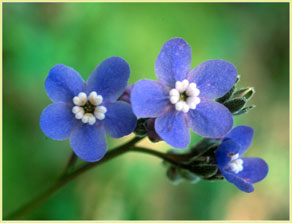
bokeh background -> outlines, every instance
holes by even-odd
[[[41,112],[50,102],[45,91],[44,82],[50,68],[60,63],[73,67],[86,79],[94,68],[103,60],[112,56],[120,56],[128,62],[131,68],[130,84],[144,78],[155,79],[154,64],[157,56],[164,42],[174,37],[182,37],[191,45],[193,54],[192,67],[209,59],[224,59],[234,63],[242,77],[238,87],[254,86],[257,93],[249,103],[256,104],[256,108],[247,114],[235,118],[235,124],[251,125],[255,130],[255,138],[247,155],[262,157],[269,163],[270,171],[265,180],[255,185],[256,191],[251,194],[245,194],[226,181],[214,182],[201,181],[196,184],[183,183],[175,186],[165,176],[165,169],[159,159],[147,155],[130,153],[122,156],[81,176],[60,190],[38,208],[22,219],[65,220],[248,220],[289,220],[289,214],[289,3],[284,3],[104,3],[3,3],[3,188],[3,215],[6,216],[43,191],[55,182],[64,169],[72,152],[68,141],[55,141],[45,136],[40,130],[39,119]],[[146,138],[141,144],[162,151],[167,151],[170,147],[164,143],[153,144]],[[133,135],[117,140],[108,139],[110,149],[134,136]],[[200,138],[193,135],[193,142]]]

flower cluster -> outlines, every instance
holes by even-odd
[[[191,70],[191,61],[192,57],[191,48],[186,41],[180,38],[174,38],[164,44],[155,62],[155,73],[158,81],[143,79],[132,85],[127,85],[130,73],[129,64],[119,57],[111,57],[102,62],[92,73],[85,83],[77,71],[64,65],[56,65],[51,69],[45,82],[45,86],[48,96],[53,102],[43,110],[40,120],[40,126],[45,135],[56,140],[63,140],[69,137],[71,146],[76,155],[85,161],[94,162],[102,159],[106,152],[107,146],[105,133],[114,138],[119,138],[134,132],[141,136],[147,135],[154,142],[162,140],[176,148],[186,148],[190,143],[190,129],[200,136],[221,142],[220,146],[216,145],[216,150],[211,152],[204,148],[200,155],[204,154],[200,160],[192,160],[190,168],[184,164],[185,170],[178,170],[173,165],[167,174],[192,172],[192,179],[198,179],[197,175],[202,176],[206,179],[221,179],[222,175],[230,182],[234,184],[242,191],[250,192],[254,190],[252,184],[261,180],[267,175],[268,165],[260,158],[241,158],[242,154],[246,151],[250,144],[253,133],[252,128],[245,126],[238,126],[231,131],[233,124],[233,115],[243,114],[253,107],[244,107],[246,102],[255,93],[252,88],[242,89],[234,93],[235,85],[238,79],[237,70],[233,64],[224,60],[207,60]]]

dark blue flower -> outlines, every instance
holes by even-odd
[[[243,191],[249,193],[254,191],[253,184],[258,182],[264,179],[268,172],[268,166],[266,162],[260,158],[248,157],[240,158],[246,152],[250,145],[252,140],[253,134],[253,128],[246,126],[237,126],[227,135],[223,139],[221,144],[215,152],[216,160],[219,169],[225,179],[233,184],[238,188]]]
[[[121,101],[116,101],[125,90],[130,73],[130,68],[126,61],[118,57],[111,57],[102,62],[93,72],[86,83],[82,79],[78,72],[71,68],[64,65],[57,65],[51,69],[45,83],[46,91],[53,103],[46,107],[41,114],[40,123],[41,128],[45,135],[56,140],[63,140],[70,137],[70,143],[73,150],[77,156],[86,161],[92,162],[100,160],[106,154],[107,146],[105,133],[112,137],[117,138],[130,134],[135,129],[137,120],[129,104]]]
[[[158,81],[144,79],[139,81],[134,85],[131,96],[131,101],[134,113],[139,117],[144,118],[156,118],[155,123],[155,130],[162,139],[172,146],[178,148],[184,148],[188,146],[190,139],[189,128],[199,135],[211,138],[219,138],[225,135],[232,128],[233,122],[232,115],[226,107],[212,100],[222,96],[229,91],[236,81],[237,71],[235,67],[229,62],[222,60],[210,60],[202,63],[191,71],[191,48],[182,38],[175,38],[166,42],[162,48],[155,64],[155,72],[158,78]]]

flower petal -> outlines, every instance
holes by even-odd
[[[233,184],[239,189],[244,192],[250,193],[254,191],[254,188],[252,184],[237,176],[231,173],[229,173],[225,171],[221,171],[222,175],[224,176],[226,180]]]
[[[179,38],[175,38],[166,42],[163,46],[159,54],[155,63],[155,72],[157,76],[159,81],[171,87],[174,87],[176,81],[181,81],[185,79],[191,67],[191,49],[187,42],[183,39]]]
[[[102,62],[92,73],[88,79],[87,84],[87,93],[90,93],[91,91],[95,91],[102,96],[105,102],[115,102],[124,91],[127,85],[130,73],[130,67],[126,61],[119,57],[110,57]]]
[[[103,158],[105,154],[107,149],[107,145],[106,140],[104,129],[97,125],[93,125],[83,124],[79,123],[78,127],[74,128],[70,137],[70,144],[72,148],[76,155],[85,161],[89,162],[93,162],[98,161]]]
[[[62,102],[58,102],[58,103],[51,104],[46,107],[43,111],[40,118],[40,126],[45,135],[53,139],[58,140],[63,140],[69,137],[72,130],[77,121],[74,116],[71,110],[73,108]]]
[[[45,85],[46,91],[51,100],[55,102],[72,102],[73,97],[77,95],[78,95],[79,92],[83,91],[84,86],[84,82],[79,73],[72,68],[66,66],[61,64],[54,66],[50,71],[47,78],[46,77]]]
[[[195,82],[197,85],[197,87],[200,91],[200,97],[212,99],[218,98],[222,96],[228,92],[235,83],[237,76],[237,71],[234,65],[226,61],[222,60],[209,60],[202,63],[192,70],[189,74],[190,75],[189,80],[191,82]]]
[[[102,121],[104,125],[107,134],[114,138],[119,138],[129,134],[133,132],[135,129],[137,123],[137,119],[132,110],[131,105],[125,102],[121,101],[120,101],[113,104],[106,105],[107,111],[105,114],[105,119]]]
[[[243,126],[238,126],[232,129],[230,133],[229,133],[223,138],[228,138],[233,140],[239,144],[240,144],[241,148],[240,147],[239,155],[241,155],[245,153],[245,152],[249,147],[252,141],[253,135],[254,133],[253,128],[252,128],[248,126],[245,126],[241,125]]]
[[[156,119],[155,124],[155,129],[158,135],[167,143],[172,146],[176,148],[184,148],[188,146],[190,142],[190,135],[189,131],[187,127],[186,121],[182,112],[177,112],[173,110],[171,110]]]
[[[227,164],[231,161],[231,156],[236,154],[238,153],[240,149],[240,145],[231,139],[226,139],[222,141],[222,142],[218,147],[215,153],[216,161],[217,164],[220,169],[224,169]]]
[[[204,137],[215,138],[220,138],[224,136],[232,128],[233,124],[233,120],[232,115],[228,109],[224,106],[216,102],[212,101],[201,101],[194,110],[190,110],[188,113],[189,121],[189,126],[193,131],[199,135]]]
[[[262,180],[267,176],[268,170],[268,166],[266,162],[262,159],[261,158],[249,157],[244,157],[246,158],[241,158],[243,161],[243,170],[236,174],[238,177],[242,178],[246,181],[251,182],[249,183],[254,183],[258,182]]]
[[[154,117],[160,116],[162,112],[166,110],[166,106],[170,104],[169,97],[168,93],[159,82],[151,80],[147,80],[145,79],[137,82],[134,86],[131,93],[131,101],[134,113],[139,117],[145,118]]]

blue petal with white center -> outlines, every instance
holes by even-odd
[[[103,61],[93,72],[90,76],[87,82],[87,94],[95,90],[98,94],[102,96],[105,102],[115,102],[123,92],[126,88],[130,73],[130,67],[126,61],[119,57],[112,57]]]
[[[232,115],[228,109],[224,106],[214,101],[204,100],[206,101],[201,101],[195,109],[188,112],[189,126],[194,132],[201,136],[212,138],[220,138],[227,134],[231,129],[233,125],[233,120]]]
[[[155,63],[155,72],[160,82],[170,87],[174,87],[176,81],[181,81],[186,78],[187,74],[190,70],[191,64],[191,59],[192,55],[190,46],[188,44],[184,39],[179,38],[175,38],[166,42],[163,46],[159,54]]]
[[[250,144],[252,138],[253,132],[252,128],[245,126],[238,126],[231,131],[228,135],[223,138],[221,145],[219,145],[215,153],[216,162],[220,171],[227,181],[233,184],[241,190],[245,192],[249,193],[254,191],[253,183],[256,183],[262,180],[267,176],[268,172],[268,165],[263,159],[251,157],[241,158],[239,154],[245,152]]]
[[[69,137],[72,130],[75,125],[76,125],[77,121],[74,117],[73,113],[72,112],[72,107],[71,107],[66,104],[62,102],[58,102],[58,103],[51,104],[46,107],[43,111],[40,118],[40,126],[45,135],[53,139],[58,140],[63,140]]]
[[[266,162],[262,159],[261,158],[249,157],[244,157],[243,159],[242,157],[243,163],[243,170],[237,174],[236,175],[241,178],[242,178],[251,183],[256,183],[262,180],[267,176],[268,170],[268,166]]]
[[[222,142],[222,143],[218,148],[215,153],[218,166],[220,169],[224,169],[225,166],[231,161],[231,157],[239,152],[240,148],[240,145],[232,140],[231,139],[227,139]]]
[[[70,143],[73,150],[77,156],[86,161],[93,162],[100,160],[105,155],[107,147],[105,135],[106,130],[112,136],[117,138],[131,133],[135,128],[137,120],[129,104],[122,102],[115,103],[118,98],[126,88],[130,72],[129,65],[122,59],[118,57],[112,57],[101,63],[95,70],[90,77],[87,83],[84,82],[79,74],[73,69],[64,65],[57,65],[51,69],[45,83],[46,90],[48,95],[55,103],[48,106],[41,114],[40,123],[41,128],[45,135],[56,140],[62,140],[70,137]]]
[[[174,110],[170,110],[155,120],[155,129],[158,135],[167,143],[172,146],[176,148],[184,148],[188,146],[190,142],[190,136],[186,121],[184,116],[182,112],[177,112]]]
[[[131,105],[125,102],[120,101],[113,104],[110,104],[106,106],[107,110],[105,118],[102,122],[108,135],[114,138],[119,138],[129,134],[133,132],[135,128],[137,123],[137,119],[133,112],[132,111]]]
[[[241,125],[236,127],[229,133],[224,137],[227,138],[231,139],[241,145],[240,149],[239,154],[240,155],[244,154],[246,150],[250,147],[252,140],[254,132],[253,128],[246,126]]]
[[[48,77],[46,78],[45,85],[46,91],[51,100],[55,102],[63,102],[72,103],[72,98],[78,94],[80,92],[84,90],[84,82],[79,73],[72,68],[66,66],[61,64],[54,66],[50,71]]]
[[[222,60],[209,60],[202,63],[189,72],[189,81],[196,83],[197,87],[200,91],[200,97],[212,99],[218,98],[222,96],[228,92],[235,83],[237,76],[237,71],[234,65],[226,61]]]
[[[134,86],[131,93],[131,101],[134,113],[139,117],[144,118],[154,117],[158,117],[160,115],[166,110],[168,105],[170,104],[169,97],[167,90],[158,82],[157,81],[149,80],[144,79],[137,82]]]
[[[71,134],[70,139],[70,144],[73,150],[77,156],[84,160],[88,162],[93,162],[98,161],[103,158],[105,154],[107,149],[107,145],[106,140],[104,129],[96,125],[92,125],[84,124],[79,123],[78,127],[74,128]]]

